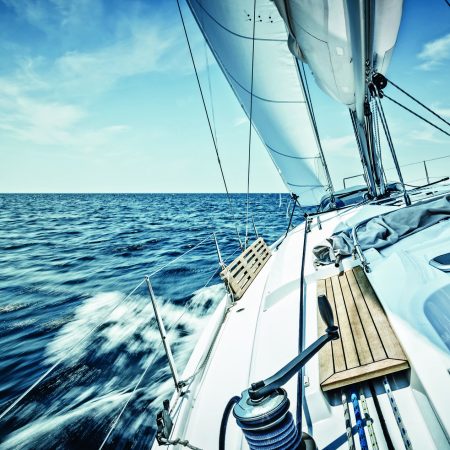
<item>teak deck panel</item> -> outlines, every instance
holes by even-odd
[[[240,299],[252,282],[271,256],[270,250],[262,238],[260,237],[250,246],[246,249],[220,273],[221,278],[222,278],[231,290],[236,300]]]
[[[408,361],[380,303],[369,281],[361,267],[356,267],[345,272],[340,276],[334,276],[317,282],[317,295],[326,294],[334,313],[335,323],[339,328],[340,338],[326,345],[319,354],[320,383],[323,391],[335,389],[409,368]],[[321,336],[326,327],[318,313],[318,331]]]

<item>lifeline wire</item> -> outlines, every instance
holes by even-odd
[[[248,241],[248,235],[249,213],[249,202],[250,180],[251,154],[252,130],[253,101],[253,94],[254,72],[254,65],[255,43],[256,14],[256,0],[254,0],[253,23],[252,50],[251,75],[250,100],[249,125],[248,157],[247,178],[247,195],[246,218],[246,233],[244,246],[247,247]]]
[[[168,332],[176,326],[185,314],[189,309],[190,305],[191,302],[192,304],[193,296],[192,299],[188,301],[188,305],[185,305],[185,309],[182,313],[176,320],[167,330],[167,332]],[[222,268],[219,266],[209,278],[202,288],[198,289],[201,290],[207,287],[211,281]],[[239,248],[234,251],[230,257],[230,261],[235,254],[240,248]]]
[[[148,370],[156,359],[158,355],[157,353],[153,358],[151,358],[145,369],[141,375],[139,379],[134,388],[128,397],[128,398],[118,415],[113,422],[108,433],[107,434],[99,448],[99,450],[102,450],[104,446],[115,429],[121,417],[139,386]]]
[[[442,159],[449,158],[450,156],[450,155],[446,155],[444,156],[428,159],[423,161],[419,161],[402,165],[401,167],[406,167],[408,166],[420,164],[424,162],[428,162]],[[393,170],[396,168],[390,168],[386,170]]]
[[[40,377],[22,394],[4,411],[0,415],[0,420],[7,414],[24,398],[43,380],[57,367],[60,365],[60,364],[72,350],[83,342],[96,330],[105,323],[108,317],[126,300],[135,293],[138,288],[143,284],[145,280],[142,280],[133,290],[112,309],[109,313],[104,316],[103,320],[89,331],[84,337],[71,347],[70,347],[68,351],[61,357]]]
[[[67,355],[65,354],[60,358],[40,377],[22,394],[4,411],[0,415],[0,420],[7,414],[24,398],[42,381],[52,372],[58,367]],[[142,280],[131,292],[112,309],[109,313],[105,315],[101,322],[91,329],[85,336],[69,349],[67,353],[69,353],[77,346],[83,342],[101,326],[105,323],[107,319],[121,304],[135,293],[139,287],[143,284],[145,280]],[[210,238],[212,238],[210,234],[194,246],[181,255],[155,270],[148,276],[153,276],[180,259],[198,247]]]
[[[120,419],[139,386],[148,370],[156,359],[157,355],[149,361],[145,369],[128,398],[118,415],[112,424],[108,433],[104,439],[98,450],[102,450],[104,446],[107,442],[117,425]],[[194,247],[189,250],[182,255],[163,266],[156,271],[151,274],[152,275],[160,271],[176,260],[179,259],[188,253],[193,250],[207,240],[209,236],[200,242]],[[208,279],[204,286],[201,289],[205,288],[221,268],[219,266],[214,272]],[[171,327],[166,330],[169,331],[176,326],[188,309],[187,307],[184,311]],[[177,442],[173,442],[189,447],[187,448],[197,449],[197,447],[191,446],[189,445],[188,441],[181,441]],[[238,249],[236,249],[233,253],[230,258],[236,253]]]
[[[231,199],[225,177],[220,158],[216,140],[214,136],[214,133],[209,115],[206,104],[198,73],[192,51],[183,16],[180,5],[179,0],[176,0],[179,13],[183,28],[189,51],[195,74],[203,105],[209,128],[213,142],[214,147],[216,155],[220,170],[228,200],[231,212],[233,212],[232,204]],[[236,224],[235,225],[236,231],[240,245],[241,249],[243,249],[242,243],[240,237],[238,228]]]
[[[179,260],[189,253],[196,249],[197,248],[202,244],[212,237],[212,234],[209,234],[209,235],[199,242],[193,247],[186,251],[186,252],[170,261],[164,265],[160,267],[148,275],[148,277],[151,277],[160,272],[167,267],[175,262]]]

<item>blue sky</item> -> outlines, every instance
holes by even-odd
[[[0,0],[0,192],[223,192],[222,182],[174,0],[146,1],[48,0]],[[405,0],[403,19],[396,48],[388,76],[450,119],[450,9],[443,0]],[[245,116],[204,43],[186,8],[184,8],[193,45],[209,104],[208,73],[210,80],[219,148],[230,190],[238,193],[246,190],[248,127]],[[327,97],[311,81],[312,95],[324,148],[336,186],[341,187],[343,177],[361,172],[347,110]],[[384,102],[400,161],[405,164],[449,154],[449,139],[396,107]],[[285,188],[261,144],[254,138],[251,186],[253,192],[284,192]],[[449,174],[450,158],[429,163],[430,175],[441,176]],[[405,167],[405,177],[412,182],[423,176],[422,166]],[[386,155],[385,167],[393,167]],[[390,95],[400,98],[391,88]]]

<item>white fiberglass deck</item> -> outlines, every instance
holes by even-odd
[[[193,445],[204,450],[218,449],[219,430],[224,408],[229,399],[248,387],[251,383],[272,375],[298,353],[300,267],[304,230],[302,225],[290,233],[277,250],[272,248],[272,256],[241,299],[226,314],[222,324],[225,302],[218,311],[196,347],[183,378],[192,374],[198,361],[208,348],[214,328],[219,327],[218,335],[204,371],[199,373],[181,401],[171,400],[175,418],[172,438],[187,439]],[[411,370],[390,377],[390,382],[413,448],[433,450],[450,448],[446,434],[450,429],[447,413],[450,401],[449,376],[447,370],[450,366],[450,353],[424,313],[423,304],[432,299],[435,291],[449,285],[449,275],[429,266],[428,261],[433,256],[450,250],[450,230],[446,222],[405,239],[381,252],[366,251],[372,270],[368,276],[385,310],[393,328],[410,362]],[[305,367],[303,430],[313,435],[319,449],[347,449],[346,431],[340,392],[323,393],[320,387],[319,372],[319,360],[316,355]],[[340,269],[329,266],[316,270],[313,264],[311,249],[329,236],[344,221],[348,227],[366,218],[392,210],[393,206],[368,206],[348,212],[331,213],[321,218],[322,230],[315,219],[308,240],[305,267],[306,290],[305,313],[305,347],[317,339],[317,280],[336,275]],[[382,412],[394,449],[404,449],[403,441],[381,380],[370,381],[377,394],[378,411],[367,383],[360,385],[365,394],[379,449],[388,449],[377,411]],[[226,450],[248,449],[240,429],[231,415],[228,423]],[[285,387],[291,401],[291,409],[295,417],[297,402],[297,380],[295,376]],[[345,270],[358,262],[349,257],[342,262]],[[355,449],[361,448],[355,435]]]

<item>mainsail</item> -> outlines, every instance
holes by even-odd
[[[254,0],[229,0],[225,2],[212,0],[187,0],[194,16],[221,68],[247,115],[250,115],[250,98],[253,91],[252,122],[289,191],[298,195],[302,205],[317,205],[327,190],[326,174],[317,139],[299,73],[297,62],[286,45],[288,37],[286,27],[274,3],[269,0],[257,0],[256,5],[253,89],[251,91],[252,82],[253,18]]]

